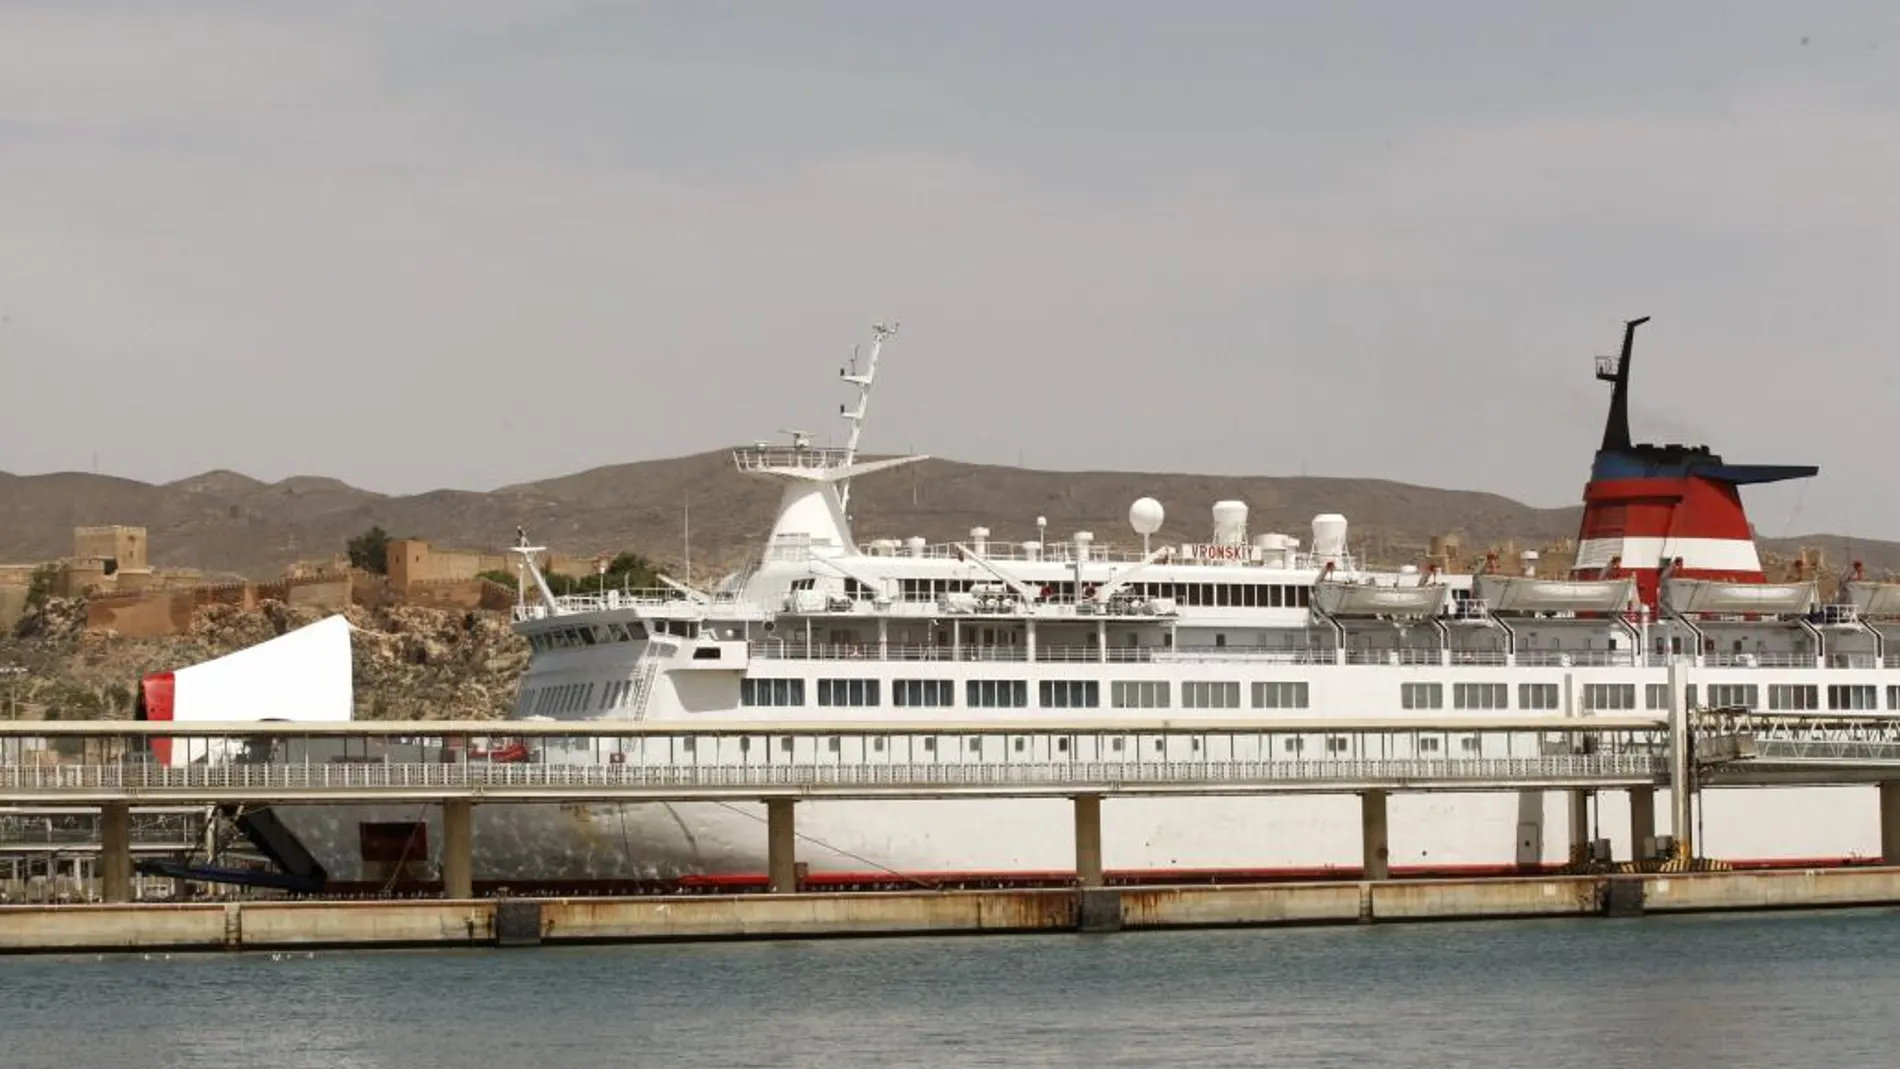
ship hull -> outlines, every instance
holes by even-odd
[[[490,804],[474,808],[473,879],[482,884],[587,886],[764,873],[767,867],[765,809],[757,803],[696,802],[617,804]],[[810,872],[933,878],[951,874],[1062,873],[1075,867],[1071,804],[1061,799],[800,802],[797,807],[798,859]],[[1169,870],[1267,873],[1357,870],[1362,863],[1359,801],[1350,796],[1107,799],[1102,807],[1104,862],[1109,870],[1165,875]],[[1568,798],[1563,792],[1399,795],[1389,798],[1389,863],[1395,871],[1444,872],[1562,865],[1570,858]],[[1863,787],[1707,791],[1701,808],[1702,856],[1737,864],[1872,860],[1880,855],[1877,794]],[[339,885],[385,885],[439,879],[442,830],[439,806],[282,806],[276,811]],[[1605,790],[1589,810],[1587,838],[1609,838],[1620,861],[1633,856],[1626,794]],[[427,825],[401,858],[363,848],[362,825],[400,826],[410,821]],[[1657,791],[1658,830],[1667,832],[1668,791]]]

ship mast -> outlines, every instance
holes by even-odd
[[[1628,415],[1628,398],[1630,365],[1633,354],[1633,340],[1636,328],[1648,322],[1649,316],[1626,321],[1626,328],[1620,357],[1598,357],[1596,378],[1613,384],[1612,397],[1601,447],[1603,451],[1629,451],[1633,446]]]
[[[844,466],[854,464],[883,342],[898,331],[898,324],[894,322],[889,326],[873,324],[873,344],[870,350],[864,372],[860,374],[858,370],[858,352],[855,346],[849,368],[841,368],[840,375],[842,380],[857,387],[858,396],[855,408],[840,405],[840,413],[850,427],[845,449]],[[840,507],[848,510],[850,483],[848,478],[839,484]]]

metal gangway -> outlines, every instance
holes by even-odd
[[[1383,718],[1379,719],[1010,719],[925,722],[670,721],[163,724],[68,722],[0,725],[0,805],[307,803],[463,798],[488,802],[1024,796],[1502,791],[1652,785],[1668,777],[1667,725],[1651,717],[1542,717]],[[23,760],[24,745],[55,740],[79,756],[55,763]]]
[[[1691,745],[1699,786],[1838,785],[1900,781],[1900,714],[1869,712],[1765,712],[1734,708],[1693,711]]]

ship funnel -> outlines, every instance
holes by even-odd
[[[1631,439],[1628,420],[1631,363],[1635,329],[1648,321],[1646,317],[1626,322],[1621,356],[1598,358],[1597,378],[1613,385],[1603,438],[1586,489],[1572,576],[1585,579],[1632,576],[1645,606],[1656,607],[1665,570],[1675,578],[1753,583],[1766,581],[1738,488],[1812,476],[1819,470],[1812,466],[1729,464],[1706,446],[1639,444]]]

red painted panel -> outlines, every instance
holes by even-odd
[[[140,698],[135,715],[136,720],[170,722],[174,720],[175,677],[172,672],[147,675],[141,682]],[[172,742],[170,738],[155,737],[151,741],[152,751],[157,762],[162,766],[170,765]]]

